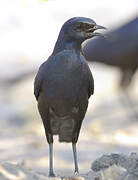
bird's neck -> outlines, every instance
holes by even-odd
[[[60,33],[60,34],[55,45],[52,55],[54,55],[64,50],[73,50],[77,52],[78,53],[80,53],[81,49],[81,42],[73,40],[67,39],[65,38],[64,34]]]

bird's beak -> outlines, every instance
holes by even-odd
[[[108,29],[100,25],[96,25],[95,28],[95,30],[102,29],[106,29],[104,30]]]
[[[100,25],[96,25],[94,28],[94,32],[96,30],[102,29],[106,30],[108,29]],[[97,36],[106,37],[101,33],[93,32],[92,35],[93,36]]]

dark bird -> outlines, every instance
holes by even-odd
[[[53,169],[53,135],[59,135],[59,142],[72,142],[73,151],[75,167],[75,174],[79,173],[77,159],[76,149],[76,145],[78,138],[82,122],[84,118],[87,108],[88,104],[88,100],[94,92],[94,82],[93,77],[89,68],[81,52],[81,46],[82,42],[89,38],[96,36],[103,36],[99,33],[94,33],[95,30],[105,28],[98,25],[91,19],[82,17],[74,17],[65,22],[62,27],[60,32],[52,54],[40,67],[35,79],[34,86],[34,92],[38,105],[39,112],[41,116],[45,130],[46,135],[49,146],[49,155],[50,159],[49,176],[55,176]]]
[[[133,115],[133,119],[137,120],[138,118],[138,113],[135,107],[136,101],[135,103],[135,99],[132,98],[132,90],[130,96],[128,89],[133,78],[138,68],[138,17],[135,17],[130,21],[119,27],[114,30],[110,31],[105,34],[105,38],[97,38],[89,40],[88,42],[84,44],[82,49],[84,57],[90,62],[97,62],[116,67],[120,69],[121,75],[120,86],[120,99],[122,105],[126,107],[126,106],[131,110]]]
[[[88,61],[93,62],[98,62],[113,66],[115,66],[119,68],[121,72],[121,78],[120,85],[123,90],[127,90],[126,89],[129,85],[138,67],[138,17],[136,17],[132,19],[132,20],[125,24],[113,30],[106,33],[106,38],[97,38],[89,40],[83,47],[83,54]]]

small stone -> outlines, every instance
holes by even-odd
[[[113,158],[114,155],[103,155],[103,156],[97,159],[92,163],[91,168],[92,170],[96,172],[101,170],[104,169],[105,169],[111,166],[116,163],[116,159],[115,161]]]
[[[114,165],[110,166],[110,167],[106,169],[101,171],[101,175],[100,180],[111,180],[109,179],[116,180],[121,180],[123,176],[124,178],[125,174],[126,176],[127,170],[120,166]]]

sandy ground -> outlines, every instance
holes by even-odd
[[[39,172],[25,168],[23,164],[5,163],[1,163],[0,166],[0,179],[3,180],[53,180],[137,180],[138,178],[138,162],[137,164],[138,159],[138,155],[135,153],[131,153],[130,155],[118,154],[103,155],[103,156],[95,160],[92,164],[91,169],[88,173],[84,174],[74,175],[62,176],[64,175],[59,175],[55,177],[48,177],[45,173]]]

